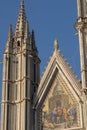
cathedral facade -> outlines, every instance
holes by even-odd
[[[22,0],[20,7],[18,18],[16,25],[15,31],[13,34],[12,26],[11,24],[9,28],[8,37],[4,54],[3,59],[3,72],[2,91],[1,114],[1,130],[87,130],[87,0],[77,0],[78,18],[76,22],[75,27],[78,32],[80,52],[81,72],[81,82],[79,82],[75,76],[65,60],[59,51],[58,40],[54,40],[54,51],[52,55],[44,73],[40,81],[40,59],[38,55],[38,51],[35,43],[34,30],[30,33],[29,29],[28,20],[27,21],[24,5],[24,0]]]

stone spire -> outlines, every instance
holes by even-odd
[[[12,34],[13,36],[12,31],[12,25],[10,24],[8,33],[8,37],[7,41],[10,42],[12,39]]]
[[[34,30],[32,30],[32,32],[30,40],[30,46],[31,50],[37,50],[35,43],[35,39]]]
[[[22,0],[20,5],[20,9],[17,22],[16,24],[15,35],[17,37],[24,36],[25,27],[26,23],[26,16],[24,6],[24,0]]]
[[[29,25],[27,20],[26,19],[25,28],[25,33],[24,34],[25,38],[28,38],[29,36]]]
[[[12,46],[13,33],[12,30],[12,25],[10,25],[9,28],[8,32],[8,36],[6,46],[5,52],[9,52],[9,48],[13,47]]]
[[[38,56],[38,52],[35,43],[34,31],[33,30],[30,36],[29,32],[29,28],[28,23],[25,12],[24,7],[24,0],[21,1],[20,9],[16,26],[14,34],[14,36],[12,36],[12,26],[10,25],[9,29],[8,38],[5,51],[4,53],[3,66],[3,79],[2,86],[3,84],[2,90],[3,88],[2,99],[2,109],[1,118],[2,116],[1,130],[32,130],[32,127],[33,129],[35,125],[34,120],[31,120],[31,118],[35,117],[35,113],[33,109],[33,99],[36,93],[40,80],[40,60]],[[21,106],[21,110],[20,108]]]

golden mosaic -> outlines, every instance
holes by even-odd
[[[59,85],[57,85],[51,89],[44,103],[43,109],[42,112],[42,116],[43,130],[49,130],[51,129],[56,130],[69,128],[78,127],[77,118],[77,106],[76,104],[71,97],[64,88]]]

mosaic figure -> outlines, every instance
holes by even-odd
[[[48,109],[48,111],[44,112],[43,127],[44,130],[47,128],[53,129],[55,130],[63,128],[69,128],[76,127],[77,123],[76,124],[77,120],[77,117],[76,106],[74,102],[72,101],[71,97],[68,96],[70,95],[65,94],[63,90],[60,91],[62,92],[56,91],[55,87],[54,89],[55,89],[51,95],[51,97],[47,99],[48,103],[48,107],[46,104],[46,106]],[[55,94],[56,92],[56,96]]]

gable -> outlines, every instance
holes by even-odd
[[[72,128],[76,129],[77,128],[81,128],[82,126],[82,111],[81,104],[83,101],[83,99],[81,93],[81,86],[79,82],[75,77],[71,70],[63,58],[58,50],[55,50],[45,71],[40,83],[37,93],[35,97],[34,104],[34,108],[36,108],[38,112],[40,110],[41,113],[38,115],[42,115],[42,117],[40,117],[41,122],[42,120],[43,128],[45,130],[52,129],[56,130],[60,129],[64,129],[68,128],[68,129]],[[52,116],[52,114],[58,112],[59,110],[60,109],[61,109],[60,113],[61,113],[60,117],[59,115]],[[70,116],[69,113],[72,113]]]
[[[54,51],[53,56],[52,56],[48,65],[40,82],[38,89],[37,94],[34,101],[34,104],[36,104],[36,103],[41,101],[41,97],[42,99],[45,95],[46,97],[47,90],[51,87],[49,87],[50,85],[48,84],[53,84],[50,82],[54,82],[53,81],[56,76],[58,72],[62,78],[62,80],[64,80],[68,86],[71,86],[69,87],[71,92],[72,90],[74,94],[78,96],[77,97],[80,99],[78,100],[82,100],[81,97],[81,86],[80,82],[76,79],[75,75],[74,75],[69,67],[62,57],[59,51],[54,52],[56,51]]]

